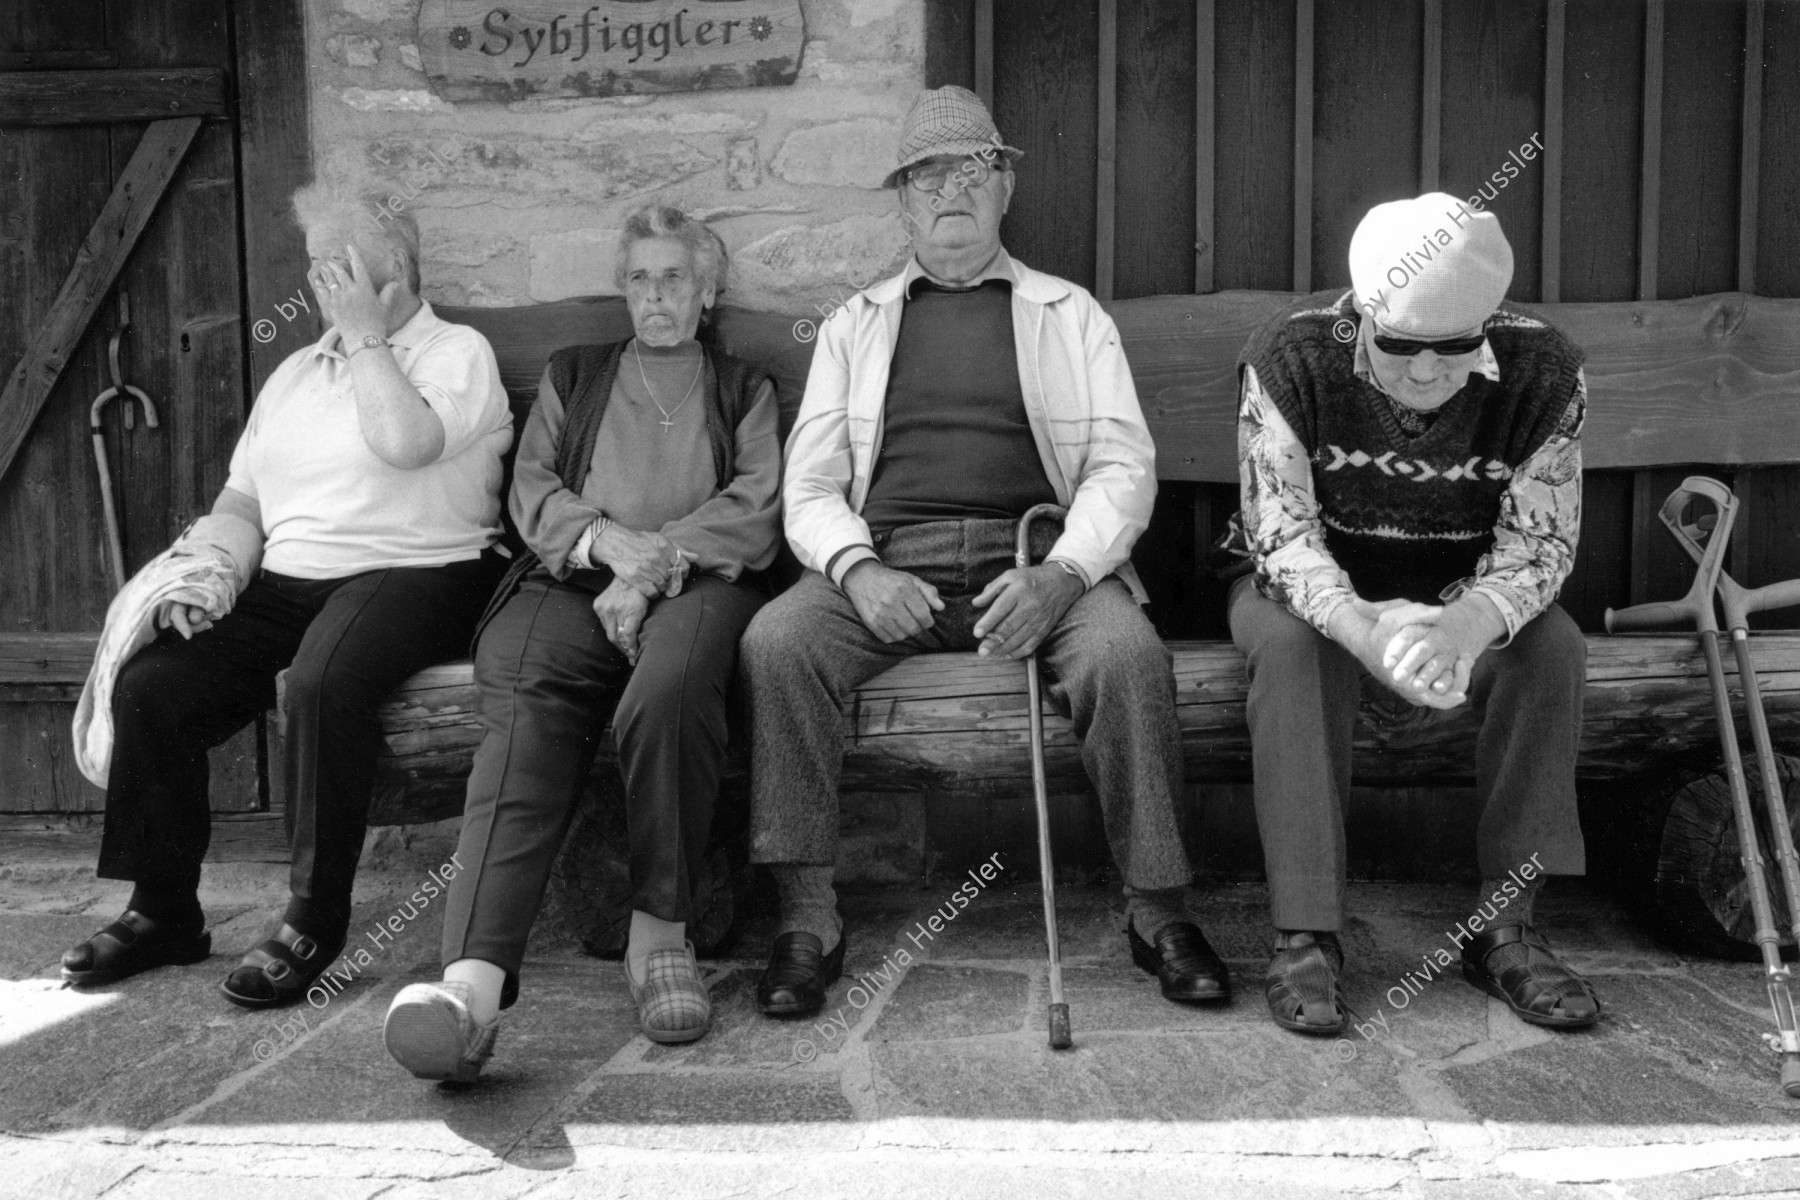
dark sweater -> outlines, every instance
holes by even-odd
[[[1354,348],[1332,336],[1335,322],[1358,319],[1348,296],[1334,291],[1315,294],[1257,330],[1241,356],[1308,451],[1328,549],[1365,600],[1400,598],[1435,603],[1448,586],[1472,575],[1481,556],[1491,549],[1501,502],[1514,472],[1554,434],[1573,393],[1583,353],[1562,334],[1527,310],[1504,303],[1484,327],[1498,366],[1498,383],[1476,373],[1417,436],[1408,435],[1377,388],[1354,374]]]
[[[875,533],[921,522],[989,518],[1016,519],[1035,504],[1056,502],[1028,421],[1017,365],[1009,286],[991,279],[970,290],[946,290],[922,279],[915,282],[905,306],[890,368],[880,449],[861,516]]]

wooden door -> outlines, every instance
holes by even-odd
[[[227,103],[204,119],[113,286],[106,293],[0,481],[0,747],[0,812],[85,811],[102,807],[102,793],[81,779],[71,760],[69,724],[86,670],[87,638],[98,631],[114,590],[99,485],[89,435],[89,408],[110,379],[106,351],[128,304],[130,325],[121,341],[124,378],[150,395],[161,419],[151,429],[138,411],[127,428],[124,401],[110,403],[102,414],[128,574],[161,551],[187,523],[207,511],[225,479],[229,455],[267,361],[252,361],[244,312],[252,274],[269,275],[266,256],[252,269],[245,246],[286,255],[289,274],[304,270],[304,255],[265,189],[288,188],[305,167],[302,49],[297,3],[257,4],[249,17],[224,0],[67,0],[61,4],[0,5],[0,85],[0,133],[0,369],[10,372],[35,337],[148,125],[118,100],[147,68],[211,68],[223,73]],[[214,752],[214,807],[242,810],[261,806],[254,728]],[[68,124],[21,124],[34,110],[18,98],[62,71],[81,71]],[[292,54],[256,57],[275,34],[270,20],[291,17]],[[251,81],[239,62],[269,67]]]

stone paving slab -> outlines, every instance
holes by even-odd
[[[1424,966],[1473,899],[1463,887],[1361,884],[1350,889],[1346,991],[1368,1029],[1340,1040],[1295,1038],[1268,1022],[1260,993],[1269,935],[1263,889],[1242,884],[1197,890],[1188,905],[1231,966],[1236,997],[1228,1006],[1170,1005],[1128,958],[1116,888],[1064,886],[1059,905],[1076,1048],[1054,1053],[1045,1043],[1046,970],[1038,889],[1004,878],[956,906],[961,877],[844,895],[849,965],[818,1018],[776,1023],[755,1013],[752,990],[775,925],[767,906],[752,905],[728,958],[704,964],[716,1006],[713,1031],[691,1046],[657,1047],[641,1037],[618,963],[589,958],[553,927],[539,930],[484,1082],[466,1089],[414,1080],[385,1055],[379,1030],[389,999],[408,980],[435,977],[440,912],[420,911],[322,1006],[250,1014],[223,1003],[216,984],[280,911],[264,881],[204,896],[216,933],[213,959],[89,991],[58,988],[54,965],[63,948],[110,917],[117,896],[58,895],[58,911],[20,910],[0,891],[0,1197],[253,1197],[272,1188],[299,1197],[817,1196],[1169,1197],[1195,1188],[1220,1196],[1634,1197],[1674,1200],[1800,1192],[1800,1106],[1778,1096],[1758,967],[1685,960],[1656,945],[1605,893],[1577,888],[1547,894],[1539,918],[1554,942],[1593,977],[1607,1010],[1598,1029],[1563,1036],[1524,1025],[1448,970]],[[422,876],[399,847],[360,883],[353,937],[394,912]]]

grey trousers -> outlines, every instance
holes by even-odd
[[[1276,928],[1327,932],[1341,927],[1345,873],[1344,807],[1351,787],[1352,733],[1367,672],[1353,656],[1278,603],[1261,596],[1248,576],[1231,591],[1229,616],[1234,642],[1246,656],[1249,679],[1248,719],[1252,742],[1255,802]],[[1473,670],[1468,697],[1482,721],[1475,749],[1478,861],[1483,877],[1500,877],[1535,856],[1547,874],[1583,874],[1585,867],[1584,843],[1577,816],[1575,776],[1585,678],[1586,641],[1567,613],[1553,605],[1522,627],[1510,644],[1484,652]]]
[[[675,598],[657,599],[645,619],[635,668],[608,640],[592,608],[595,592],[534,572],[483,630],[474,670],[484,737],[474,757],[458,851],[463,870],[452,879],[442,934],[443,962],[476,957],[516,974],[553,865],[577,805],[608,717],[612,718],[630,829],[632,907],[668,921],[692,920],[692,868],[705,853],[727,746],[727,695],[741,633],[764,598],[757,588],[702,574]]]
[[[884,644],[864,626],[847,595],[813,571],[757,613],[740,646],[743,676],[751,711],[753,758],[751,856],[755,862],[831,865],[836,858],[843,722],[839,706],[854,688],[912,654],[974,650],[973,627],[983,612],[969,602],[1013,563],[1014,522],[975,520],[905,526],[875,540],[885,565],[920,576],[937,587],[946,606],[929,630],[898,643]],[[1184,886],[1192,873],[1178,830],[1175,805],[1184,783],[1170,656],[1123,583],[1107,578],[1080,597],[1040,646],[1053,704],[1072,717],[1088,775],[1098,791],[1107,836],[1128,890],[1149,891]],[[1053,525],[1035,526],[1033,557],[1039,559],[1056,537]]]

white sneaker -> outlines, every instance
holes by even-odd
[[[459,1083],[474,1083],[493,1050],[499,1022],[498,1018],[482,1026],[476,1022],[468,1009],[473,990],[469,983],[449,981],[406,985],[394,998],[384,1021],[384,1043],[393,1058],[418,1078]]]

